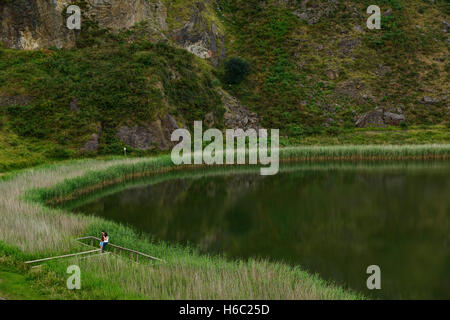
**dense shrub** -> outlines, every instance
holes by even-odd
[[[232,57],[225,62],[225,81],[229,84],[238,84],[242,82],[248,74],[250,70],[250,68],[249,63],[237,57]]]

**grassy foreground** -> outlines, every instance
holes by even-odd
[[[35,284],[33,288],[46,297],[66,299],[232,299],[352,299],[364,298],[362,296],[327,282],[296,267],[292,267],[284,264],[258,260],[230,261],[218,256],[201,255],[195,249],[151,241],[148,235],[137,234],[132,228],[91,216],[75,215],[62,209],[46,207],[44,203],[75,198],[82,192],[89,192],[116,183],[141,176],[161,175],[176,168],[168,156],[150,158],[69,161],[64,163],[42,166],[2,177],[0,181],[0,263],[20,273]],[[450,145],[429,145],[407,146],[354,146],[286,148],[279,153],[283,160],[358,159],[450,158]],[[111,234],[113,243],[134,249],[164,259],[166,263],[137,264],[126,259],[110,255],[81,259],[71,259],[46,264],[39,272],[24,270],[23,261],[60,254],[80,251],[86,249],[72,240],[78,236],[98,234],[101,229],[106,229]],[[78,264],[82,271],[82,289],[71,291],[66,288],[66,267],[72,264]]]
[[[34,289],[30,283],[32,281],[25,276],[25,275],[15,272],[15,270],[11,270],[8,268],[2,268],[0,265],[0,299],[10,299],[33,300],[39,300],[45,298],[35,289]]]

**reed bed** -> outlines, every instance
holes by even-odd
[[[168,263],[151,265],[131,263],[110,255],[104,257],[106,263],[98,271],[98,264],[90,259],[79,261],[86,276],[85,287],[76,298],[115,298],[194,299],[237,299],[244,298],[267,299],[356,299],[362,296],[324,281],[297,268],[266,261],[227,261],[220,257],[211,257],[200,254],[191,248],[177,246],[151,241],[147,235],[138,234],[129,227],[99,218],[71,213],[63,209],[46,207],[44,203],[75,198],[84,192],[96,190],[120,182],[142,176],[157,175],[176,169],[167,155],[153,158],[147,158],[73,161],[55,165],[42,166],[21,172],[0,181],[0,255],[8,255],[6,248],[15,248],[21,252],[17,259],[36,258],[79,250],[73,239],[82,235],[95,235],[102,227],[114,235],[114,243],[164,259]],[[285,148],[280,150],[281,161],[352,159],[350,160],[375,159],[380,160],[450,158],[450,145],[421,145],[417,146],[349,146]],[[73,293],[68,293],[62,281],[66,276],[62,269],[66,262],[48,264],[51,271],[41,275],[50,290],[63,290],[62,297],[73,297]],[[49,282],[48,276],[55,273],[59,276]]]
[[[180,170],[188,168],[193,168],[193,166],[174,166],[169,156],[166,156],[128,163],[114,165],[102,171],[93,171],[88,174],[64,181],[51,188],[35,190],[28,193],[29,198],[37,202],[56,203],[73,199],[82,194],[135,178],[143,176],[161,174],[175,169]],[[354,161],[365,160],[391,160],[414,159],[418,160],[437,159],[450,159],[450,145],[406,145],[396,146],[375,145],[371,146],[311,146],[284,148],[280,150],[280,161],[313,161],[336,160],[350,160]]]
[[[88,292],[98,291],[97,298],[105,298],[132,297],[136,299],[242,299],[361,299],[361,296],[324,281],[317,276],[313,276],[299,269],[282,264],[255,260],[227,262],[223,259],[217,259],[209,257],[192,257],[190,262],[151,265],[137,264],[115,256],[96,257],[88,259],[74,259],[67,261],[60,271],[63,272],[65,267],[71,264],[77,264],[86,276],[83,280],[83,288]],[[99,285],[101,285],[102,290],[98,292]],[[113,278],[114,282],[109,281]]]
[[[145,160],[143,159],[112,160],[108,161],[88,160],[71,162],[59,165],[43,166],[18,173],[12,177],[0,182],[0,241],[19,248],[24,252],[33,253],[37,255],[58,252],[67,252],[74,236],[81,234],[90,222],[89,217],[76,216],[62,210],[48,208],[39,203],[27,200],[23,197],[30,189],[39,188],[47,188],[64,181],[90,173],[103,170],[113,166],[137,163]]]
[[[397,146],[391,145],[354,145],[332,146],[310,146],[285,148],[280,150],[280,159],[303,160],[395,160],[418,159],[441,159],[450,158],[450,145],[433,144],[427,145],[401,145]]]

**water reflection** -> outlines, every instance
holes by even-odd
[[[258,172],[208,175],[196,174],[145,186],[133,187],[91,201],[77,208],[78,211],[92,213],[132,225],[151,234],[156,238],[173,242],[195,244],[204,252],[219,253],[231,258],[261,257],[301,266],[328,279],[377,297],[392,298],[450,298],[450,162],[427,163],[387,164],[298,165],[284,166],[279,175],[261,177]],[[366,289],[366,267],[373,264],[380,265],[382,273],[382,290],[374,292]]]

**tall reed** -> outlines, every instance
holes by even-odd
[[[101,265],[102,270],[98,270],[98,264],[88,259],[80,261],[87,278],[86,298],[112,297],[121,298],[128,297],[206,299],[225,298],[235,299],[244,298],[273,299],[326,298],[360,298],[360,296],[324,281],[297,268],[265,261],[238,261],[230,262],[220,257],[212,257],[201,255],[191,248],[169,245],[163,242],[154,242],[125,226],[96,217],[73,214],[63,209],[46,207],[44,203],[62,199],[76,198],[84,190],[94,190],[140,176],[162,174],[178,168],[172,164],[168,155],[154,158],[148,158],[72,161],[54,165],[47,165],[23,171],[0,181],[0,244],[0,254],[8,254],[6,248],[18,247],[25,257],[39,257],[79,250],[73,239],[78,236],[96,234],[99,229],[105,227],[113,231],[115,240],[120,244],[165,259],[167,263],[150,266],[131,263],[112,256],[104,256],[105,263]],[[302,147],[281,149],[280,156],[283,161],[305,160],[362,159],[417,159],[450,158],[450,145],[423,145],[419,146],[358,146]],[[66,262],[56,262],[48,265],[62,277],[66,276],[61,270]],[[97,283],[105,284],[105,290],[98,289]]]

